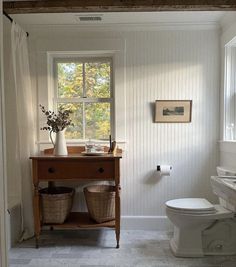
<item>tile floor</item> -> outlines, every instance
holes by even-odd
[[[41,237],[39,250],[34,248],[34,239],[27,240],[11,249],[9,254],[10,260],[10,267],[89,267],[129,267],[139,266],[162,267],[236,267],[236,256],[210,256],[202,258],[177,258],[173,256],[169,248],[169,240],[172,233],[153,231],[121,231],[121,240],[119,249],[114,248],[116,244],[114,230],[100,229],[98,230],[83,230],[73,231],[69,230],[43,231]]]

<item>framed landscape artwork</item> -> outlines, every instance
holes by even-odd
[[[156,100],[155,105],[155,122],[165,123],[169,122],[170,123],[186,123],[191,122],[191,118],[192,100]]]

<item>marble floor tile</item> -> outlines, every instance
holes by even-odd
[[[27,240],[13,248],[9,251],[10,263],[10,267],[77,267],[169,267],[236,267],[236,256],[211,256],[200,258],[175,258],[169,248],[169,240],[172,234],[168,232],[148,231],[121,231],[120,249],[115,249],[116,243],[114,230],[97,229],[99,230],[84,230],[44,231],[40,238],[40,249],[35,249],[34,239]]]
[[[9,259],[9,264],[14,265],[28,265],[30,263],[31,259],[20,259],[16,258],[18,259]]]

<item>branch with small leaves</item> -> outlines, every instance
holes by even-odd
[[[39,129],[42,130],[46,130],[50,132],[50,138],[53,144],[52,138],[51,136],[52,132],[57,133],[60,131],[64,130],[67,126],[73,126],[72,120],[70,118],[70,114],[73,112],[70,110],[65,110],[61,107],[59,107],[57,115],[54,111],[46,110],[44,106],[42,105],[40,105],[41,110],[44,115],[46,116],[47,121],[46,124],[48,125],[41,128]]]

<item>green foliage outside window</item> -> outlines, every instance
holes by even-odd
[[[80,63],[58,63],[58,97],[63,98],[82,97],[83,95],[83,73],[82,75],[83,65]]]
[[[111,98],[111,63],[109,62],[75,62],[57,63],[57,74],[58,80],[57,79],[58,94],[58,106],[72,111],[71,119],[74,125],[67,128],[66,135],[66,139],[108,139],[111,132]],[[80,102],[76,102],[76,100],[80,99]]]

